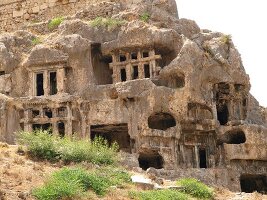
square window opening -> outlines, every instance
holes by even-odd
[[[44,80],[43,73],[40,73],[36,74],[36,95],[39,96],[43,96],[44,94]]]
[[[49,73],[50,77],[49,76],[50,80],[50,95],[54,95],[57,94],[57,73],[55,72],[51,72]]]
[[[126,81],[126,68],[125,70],[124,68],[120,70],[121,76],[121,81],[124,82]]]

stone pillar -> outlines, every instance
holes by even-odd
[[[44,92],[44,96],[48,96],[50,93],[50,89],[49,84],[50,86],[49,81],[49,76],[48,78],[49,75],[47,69],[45,72],[44,70],[43,77],[43,82]]]
[[[194,146],[195,155],[196,161],[196,167],[199,168],[200,168],[199,163],[199,159],[198,150],[198,146],[196,146],[198,145]]]
[[[58,93],[64,93],[65,91],[65,86],[64,82],[65,76],[65,72],[64,68],[61,68],[57,70],[57,89]]]
[[[139,79],[144,79],[145,78],[144,69],[144,64],[143,63],[139,63],[138,66],[138,71]]]
[[[66,136],[72,136],[72,110],[70,104],[68,103],[66,107],[67,107],[67,123],[65,125],[65,132]]]
[[[132,73],[133,69],[132,71],[132,65],[131,64],[127,64],[126,67],[126,81],[132,80]]]
[[[82,111],[80,112],[81,116],[81,138],[86,139],[88,139],[88,134],[86,133],[87,129],[86,118],[86,114]]]
[[[25,109],[24,116],[24,131],[28,132],[32,132],[33,131],[32,128],[32,124],[29,123],[29,122],[32,117],[32,115],[31,110],[27,109],[26,111]]]
[[[155,50],[154,49],[149,51],[149,56],[153,58],[149,63],[150,69],[150,76],[151,78],[156,76],[156,61],[154,57],[155,57]]]
[[[30,79],[32,84],[31,85],[29,88],[29,92],[30,96],[36,96],[36,77],[34,72],[31,72],[30,75]]]

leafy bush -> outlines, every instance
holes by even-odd
[[[48,131],[36,131],[32,133],[30,132],[23,132],[19,133],[18,138],[18,142],[23,145],[26,145],[28,154],[32,157],[40,159],[45,159],[53,161],[58,160],[60,155],[57,151],[57,147],[59,142],[58,138],[54,136],[49,134]]]
[[[213,190],[201,182],[195,179],[191,178],[184,178],[186,179],[182,179],[178,181],[177,180],[177,184],[183,187],[184,187],[184,192],[193,196],[194,197],[202,199],[212,199],[213,197]]]
[[[66,163],[72,162],[76,162],[76,163],[84,161],[91,162],[97,164],[114,164],[117,160],[117,152],[118,148],[117,144],[113,144],[109,148],[107,141],[102,138],[97,137],[94,141],[90,142],[85,140],[80,140],[72,138],[61,138],[57,136],[53,136],[46,131],[39,130],[32,133],[28,132],[23,132],[19,133],[18,138],[19,143],[27,146],[27,151],[29,155],[35,158],[48,160],[53,161],[62,160]]]
[[[57,18],[53,18],[53,19],[49,21],[48,26],[49,29],[51,30],[57,28],[64,20],[64,18],[62,17],[55,17]]]
[[[39,37],[36,37],[31,40],[32,44],[33,45],[37,45],[43,42],[41,40]]]
[[[109,187],[115,183],[113,178],[117,176],[114,172],[109,171],[103,176],[103,170],[97,170],[89,172],[84,169],[80,168],[64,168],[59,171],[53,173],[51,177],[48,180],[42,187],[34,189],[32,194],[39,200],[55,200],[63,198],[65,199],[69,198],[73,198],[77,199],[80,197],[89,189],[93,190],[97,195],[104,195],[107,191]]]
[[[148,12],[143,13],[141,16],[140,14],[140,19],[145,22],[148,22],[151,16],[150,15]]]
[[[134,191],[129,192],[129,196],[131,199],[144,200],[181,200],[187,200],[189,199],[187,195],[180,192],[176,190],[171,190],[167,189],[165,190],[155,190],[138,192]]]
[[[109,29],[110,30],[115,29],[115,28],[123,25],[124,24],[126,23],[124,22],[126,21],[117,19],[109,18],[98,17],[88,23],[93,27],[105,27]]]

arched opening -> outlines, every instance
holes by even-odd
[[[223,138],[223,143],[230,144],[241,144],[246,142],[246,138],[245,133],[241,130],[233,130],[235,131],[231,131],[227,132]]]
[[[251,175],[245,174],[247,175],[241,175],[240,180],[241,191],[244,192],[248,193],[252,193],[256,191],[260,193],[266,194],[267,192],[267,176],[265,175]]]
[[[148,151],[150,152],[146,152],[140,153],[138,160],[139,164],[139,167],[143,169],[143,170],[147,170],[148,168],[152,167],[156,169],[162,169],[163,167],[164,161],[161,155],[157,152],[153,151]]]
[[[162,130],[167,130],[168,128],[176,126],[176,122],[174,118],[171,114],[165,113],[156,113],[152,115],[148,118],[148,124],[149,128],[153,129]]]

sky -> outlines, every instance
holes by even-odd
[[[187,0],[176,0],[178,8],[179,16],[181,18],[186,18],[191,19],[197,22],[201,29],[209,29],[213,31],[217,31],[232,35],[232,39],[239,52],[241,55],[246,72],[250,76],[251,90],[252,95],[258,100],[261,105],[267,107],[267,64],[266,60],[267,56],[267,4],[267,0]]]

